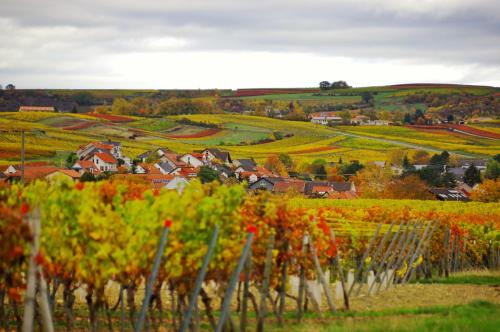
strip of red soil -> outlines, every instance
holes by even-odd
[[[129,117],[116,115],[107,114],[89,113],[87,115],[113,122],[131,122],[135,120],[135,119]]]
[[[321,91],[317,88],[299,88],[295,89],[277,88],[274,89],[270,88],[264,88],[262,89],[238,89],[235,94],[236,97],[253,96],[265,95],[276,94],[284,94],[305,93],[311,93]]]
[[[68,126],[61,128],[64,130],[80,130],[88,128],[93,126],[97,124],[97,122],[89,121],[91,122],[85,122],[74,125]]]
[[[473,135],[479,136],[485,138],[500,139],[500,134],[495,133],[475,128],[466,125],[450,124],[439,124],[435,125],[416,125],[406,126],[406,127],[415,129],[432,130],[447,130],[449,131],[456,130]],[[459,133],[461,132],[456,132]]]

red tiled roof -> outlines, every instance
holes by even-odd
[[[188,177],[191,176],[196,176],[199,170],[199,168],[189,167],[182,167],[179,173],[180,173],[180,175]]]
[[[312,193],[320,193],[329,192],[333,191],[333,188],[329,186],[314,186],[312,189]]]
[[[24,168],[24,177],[25,181],[31,181],[37,179],[43,178],[49,174],[54,172],[60,170],[60,169],[54,166],[40,166],[36,167],[28,166]],[[12,177],[17,178],[21,176],[21,172],[22,171],[18,170],[16,172],[8,175],[8,177]]]
[[[261,173],[259,174],[270,176],[274,176],[274,173],[266,168],[261,166],[257,166],[256,169],[257,173]]]
[[[74,164],[78,164],[83,168],[87,169],[90,168],[96,168],[97,170],[97,167],[92,160],[80,160],[82,161],[78,161]]]
[[[110,151],[114,148],[112,147],[114,146],[106,144],[99,142],[93,142],[90,144],[94,145],[94,147]]]
[[[301,193],[303,193],[305,188],[305,181],[298,180],[300,181],[287,181],[277,182],[274,186],[274,191],[279,193],[283,193],[287,191],[288,190],[295,190]]]
[[[96,156],[102,160],[107,163],[115,164],[117,163],[116,159],[112,156],[108,154],[99,152],[94,155]]]
[[[160,170],[152,164],[142,163],[140,163],[139,166],[140,166],[145,170],[147,174],[162,174]]]

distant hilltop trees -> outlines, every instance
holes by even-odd
[[[321,90],[338,89],[346,88],[350,88],[352,86],[350,86],[345,82],[347,81],[335,81],[331,83],[327,81],[323,81],[319,83],[319,86]]]

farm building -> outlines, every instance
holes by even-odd
[[[19,108],[19,112],[56,112],[55,108],[52,106],[47,107],[45,106],[20,106]]]
[[[311,123],[318,124],[327,125],[330,123],[338,124],[342,123],[342,118],[338,116],[334,115],[337,113],[333,112],[317,112],[315,113],[311,113],[309,117],[311,122]]]

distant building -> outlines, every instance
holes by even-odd
[[[50,106],[49,107],[41,106],[20,106],[19,108],[19,112],[54,112],[56,111],[54,107]]]
[[[309,116],[311,123],[325,125],[327,125],[331,123],[335,124],[339,124],[342,123],[343,119],[341,117],[337,116],[335,112],[318,112],[314,113],[311,113]]]

